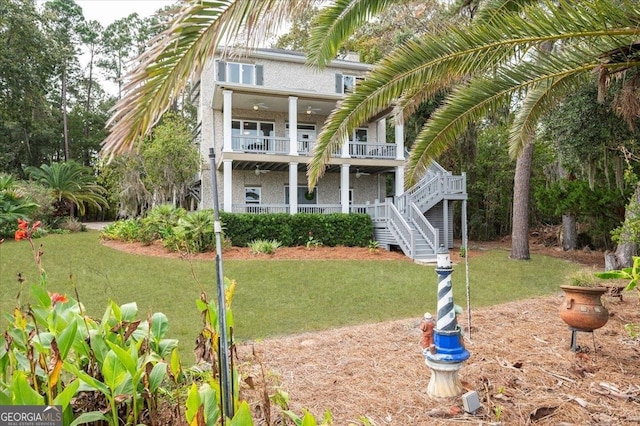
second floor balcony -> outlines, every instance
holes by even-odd
[[[241,153],[286,155],[291,153],[290,146],[290,139],[285,137],[263,136],[232,136],[232,151]],[[397,154],[397,145],[390,143],[382,143],[355,141],[348,141],[348,156],[354,158],[385,159],[395,159]],[[310,156],[315,145],[315,141],[309,140],[298,140],[296,152],[299,155]],[[331,154],[334,156],[342,156],[342,149],[337,149]]]

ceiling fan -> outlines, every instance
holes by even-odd
[[[253,110],[257,111],[258,110],[269,109],[269,108],[266,104],[262,102],[258,102],[253,104]]]
[[[360,169],[356,169],[356,178],[360,178],[362,176],[367,176],[371,174],[366,172],[361,172]]]
[[[316,112],[321,111],[321,108],[314,108],[310,105],[309,105],[306,110],[306,114],[310,115],[313,114],[318,113]]]
[[[256,168],[254,172],[256,176],[258,176],[262,174],[270,172],[270,170],[260,169],[260,165],[256,165]]]

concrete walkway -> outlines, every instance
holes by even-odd
[[[83,224],[87,229],[96,230],[100,230],[104,229],[104,227],[114,222],[84,222]]]

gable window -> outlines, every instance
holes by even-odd
[[[355,91],[357,85],[364,81],[364,78],[359,76],[340,74],[336,74],[336,92],[339,93],[346,94],[351,93]]]
[[[261,65],[233,62],[217,61],[217,80],[219,81],[250,85],[263,85],[263,66]]]

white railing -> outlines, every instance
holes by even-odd
[[[289,139],[269,136],[232,136],[232,147],[233,151],[252,153],[283,154],[289,154]]]
[[[267,136],[232,136],[232,150],[235,152],[256,153],[277,154],[289,154],[290,139],[286,138]],[[381,143],[349,142],[349,155],[354,158],[395,159],[396,155],[396,144]],[[311,155],[316,141],[304,140],[297,140],[297,152],[301,155]],[[335,147],[331,149],[331,156],[342,156],[342,151],[341,147]]]
[[[388,216],[388,229],[397,240],[404,253],[413,259],[415,256],[415,238],[410,226],[392,203],[385,203],[389,206],[387,210]]]
[[[426,219],[418,207],[412,202],[409,210],[410,218],[415,225],[417,230],[428,244],[433,251],[435,254],[439,245],[439,239],[438,230],[433,227]]]
[[[357,142],[349,141],[349,156],[357,158],[375,158],[394,159],[396,156],[396,144],[379,143]]]

